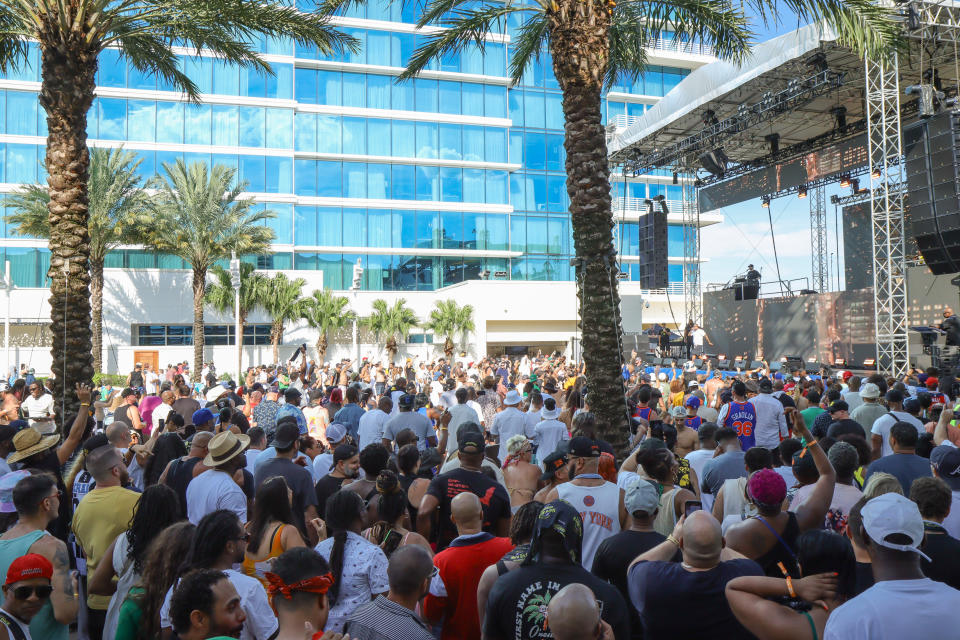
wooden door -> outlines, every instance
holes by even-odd
[[[135,363],[140,363],[144,365],[150,365],[153,371],[158,371],[159,356],[159,352],[155,350],[153,351],[134,351],[134,359]]]

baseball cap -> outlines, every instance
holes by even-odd
[[[879,388],[876,384],[872,383],[865,383],[861,388],[860,394],[862,398],[879,398],[880,394]]]
[[[937,377],[930,376],[926,380],[924,384],[929,389],[933,389],[938,387],[939,381]]]
[[[911,397],[907,397],[903,402],[903,408],[905,412],[911,413],[915,413],[920,412],[921,408],[919,399]]]
[[[690,407],[697,409],[701,406],[701,402],[699,398],[695,396],[689,396],[685,402],[685,406]]]
[[[340,423],[332,423],[326,428],[325,436],[328,443],[333,444],[340,442],[347,436],[347,430],[345,426]]]
[[[841,377],[843,381],[846,381],[854,375],[851,371],[844,371]]]
[[[639,511],[645,513],[649,516],[653,514],[659,506],[659,496],[655,487],[649,481],[639,476],[637,476],[628,481],[625,488],[624,497],[624,506],[629,515]]]
[[[547,456],[543,461],[544,472],[541,476],[541,481],[547,483],[553,480],[557,471],[568,463],[567,457],[563,452],[555,451]]]
[[[686,411],[685,407],[679,406],[673,407],[670,411],[671,415],[675,418],[680,419],[684,418],[686,415]]]
[[[584,436],[577,436],[569,441],[568,452],[570,456],[586,458],[600,457],[600,450],[598,444],[593,440]]]
[[[886,394],[885,398],[887,402],[901,403],[903,401],[904,397],[902,392],[896,389],[890,389]]]
[[[398,400],[398,407],[412,407],[415,402],[415,396],[411,394],[405,394],[400,396]]]
[[[687,386],[689,388],[699,387],[699,384],[697,380],[690,380]]]
[[[339,461],[347,460],[357,455],[358,451],[355,446],[348,444],[341,444],[334,449],[333,456],[333,464],[336,465]]]
[[[758,386],[759,391],[764,392],[768,392],[772,391],[773,387],[772,381],[768,378],[764,378],[759,381]]]
[[[829,406],[828,410],[830,414],[840,411],[848,411],[849,407],[848,403],[842,400],[839,400],[834,402]]]
[[[933,448],[930,455],[930,460],[931,464],[937,471],[937,475],[949,485],[953,491],[960,491],[960,449],[949,445],[940,445]],[[2,480],[0,480],[0,486],[2,486]]]
[[[481,432],[474,429],[459,429],[457,435],[458,448],[460,452],[467,453],[480,453],[484,451],[484,440]]]
[[[658,375],[658,380],[661,381],[666,381],[667,379],[667,374],[663,372],[660,372]]]
[[[299,439],[300,433],[295,419],[291,421],[287,420],[282,420],[278,422],[277,427],[272,445],[278,449],[288,449]]]
[[[202,408],[192,413],[192,425],[202,425],[214,420],[214,415],[208,408]]]
[[[8,569],[6,577],[5,586],[13,584],[23,580],[39,578],[51,579],[53,574],[53,567],[50,561],[40,554],[32,553],[20,557],[13,561]]]
[[[918,549],[924,537],[923,521],[917,504],[897,493],[887,493],[871,499],[864,505],[861,511],[864,529],[873,542],[886,548],[901,551],[913,551],[929,562],[930,558]],[[906,536],[910,540],[909,544],[900,544],[886,540],[888,537],[895,534]]]

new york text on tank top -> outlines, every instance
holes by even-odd
[[[614,523],[613,519],[610,515],[588,509],[595,504],[595,500],[594,496],[589,494],[583,495],[578,504],[572,504],[577,509],[584,525],[596,525],[612,532],[614,531]],[[604,479],[600,474],[579,474],[576,478],[585,479]],[[587,510],[579,510],[584,506]],[[581,489],[590,489],[587,487],[581,487]],[[576,485],[570,485],[568,489]]]
[[[724,421],[724,426],[731,428],[735,430],[740,441],[741,448],[745,451],[756,445],[754,431],[756,423],[756,411],[754,406],[749,401],[742,403],[733,401],[729,403],[727,414]]]

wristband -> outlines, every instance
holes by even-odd
[[[671,534],[666,537],[666,540],[674,544],[679,548],[680,544],[678,540]]]
[[[815,439],[803,446],[803,451],[799,454],[799,458],[802,458],[810,447],[818,443],[816,439]]]
[[[80,403],[80,406],[83,407],[85,406],[88,407],[90,406],[90,403]]]
[[[797,594],[793,586],[792,580],[791,576],[787,575],[785,579],[789,595],[794,599],[798,598]]]

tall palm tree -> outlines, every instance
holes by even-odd
[[[88,212],[89,153],[87,147],[87,114],[93,101],[98,57],[105,48],[114,47],[138,71],[154,74],[195,101],[200,96],[197,86],[180,68],[175,46],[210,52],[227,62],[269,73],[272,69],[251,44],[261,35],[289,38],[300,44],[316,44],[324,53],[357,46],[357,41],[330,27],[327,10],[303,14],[289,3],[260,0],[205,0],[198,2],[178,0],[6,0],[0,3],[0,69],[6,70],[27,62],[29,40],[37,42],[41,52],[41,84],[39,100],[47,115],[46,167],[49,196],[51,307],[59,311],[51,317],[53,388],[56,406],[65,405],[67,415],[77,409],[74,383],[92,381],[90,282]]]
[[[131,230],[147,210],[148,198],[137,171],[141,161],[131,152],[120,149],[98,149],[91,151],[89,187],[90,202],[87,226],[89,241],[90,294],[93,366],[95,372],[102,372],[102,340],[103,324],[102,313],[105,258],[109,252],[132,240]],[[39,185],[27,185],[11,195],[8,201],[16,210],[5,218],[17,235],[44,238],[51,238],[48,208],[50,200],[49,190]]]
[[[273,238],[272,230],[263,225],[263,221],[274,216],[270,210],[255,210],[253,201],[239,199],[247,183],[234,184],[236,170],[221,164],[208,168],[204,162],[196,162],[189,165],[179,158],[175,164],[163,163],[164,176],[155,178],[151,185],[158,189],[150,215],[139,230],[143,244],[155,252],[177,256],[189,264],[192,271],[194,368],[191,375],[198,381],[203,362],[204,334],[204,302],[207,274],[217,260],[228,258],[233,250],[238,254],[255,254],[267,251]]]
[[[279,345],[283,337],[286,323],[300,319],[304,317],[305,302],[301,297],[306,281],[300,277],[292,281],[282,272],[276,274],[267,281],[266,291],[262,301],[262,306],[271,319],[271,329],[270,338],[272,347],[274,364],[279,362]]]
[[[340,330],[351,324],[356,318],[356,314],[348,309],[349,301],[346,297],[334,295],[330,288],[321,290],[314,290],[310,296],[304,300],[303,317],[310,327],[317,329],[319,333],[316,348],[318,355],[318,361],[322,366],[328,347],[329,333]]]
[[[263,274],[254,272],[254,265],[243,261],[240,265],[240,296],[239,313],[240,335],[237,339],[241,341],[245,331],[247,316],[256,308],[262,306],[262,301],[266,293],[268,278]],[[214,275],[214,282],[206,285],[204,300],[207,305],[217,311],[224,313],[228,312],[233,314],[236,300],[235,291],[233,287],[230,272],[219,265],[213,265],[208,271]]]
[[[473,318],[474,308],[470,305],[459,306],[453,299],[435,301],[435,309],[431,310],[429,319],[423,328],[431,330],[437,335],[445,336],[444,351],[448,359],[453,355],[458,336],[466,338],[467,334],[475,329]]]
[[[614,248],[608,161],[601,107],[604,85],[621,76],[637,77],[646,65],[645,47],[668,31],[676,40],[697,40],[713,46],[718,56],[739,61],[748,52],[752,33],[742,5],[721,0],[536,0],[530,3],[496,2],[475,3],[471,0],[429,0],[417,24],[447,27],[422,36],[425,42],[412,54],[403,78],[413,77],[434,60],[458,52],[471,42],[483,49],[487,32],[502,32],[509,16],[519,13],[520,25],[511,39],[510,75],[518,82],[529,64],[547,50],[551,55],[553,71],[563,95],[567,183],[576,257],[575,273],[581,308],[581,325],[591,410],[598,414],[602,435],[616,445],[626,445],[629,421],[621,372],[621,323],[617,285],[617,256]],[[783,0],[746,0],[746,6],[764,22],[776,22],[778,5],[788,9],[805,21],[825,18],[844,42],[871,56],[887,53],[900,28],[888,18],[892,11],[871,0]]]
[[[415,314],[406,304],[406,300],[401,298],[391,307],[384,299],[377,299],[372,302],[373,312],[364,321],[367,327],[371,330],[378,341],[385,337],[385,345],[389,359],[392,365],[398,350],[398,338],[403,339],[411,329],[417,326],[418,320]]]

